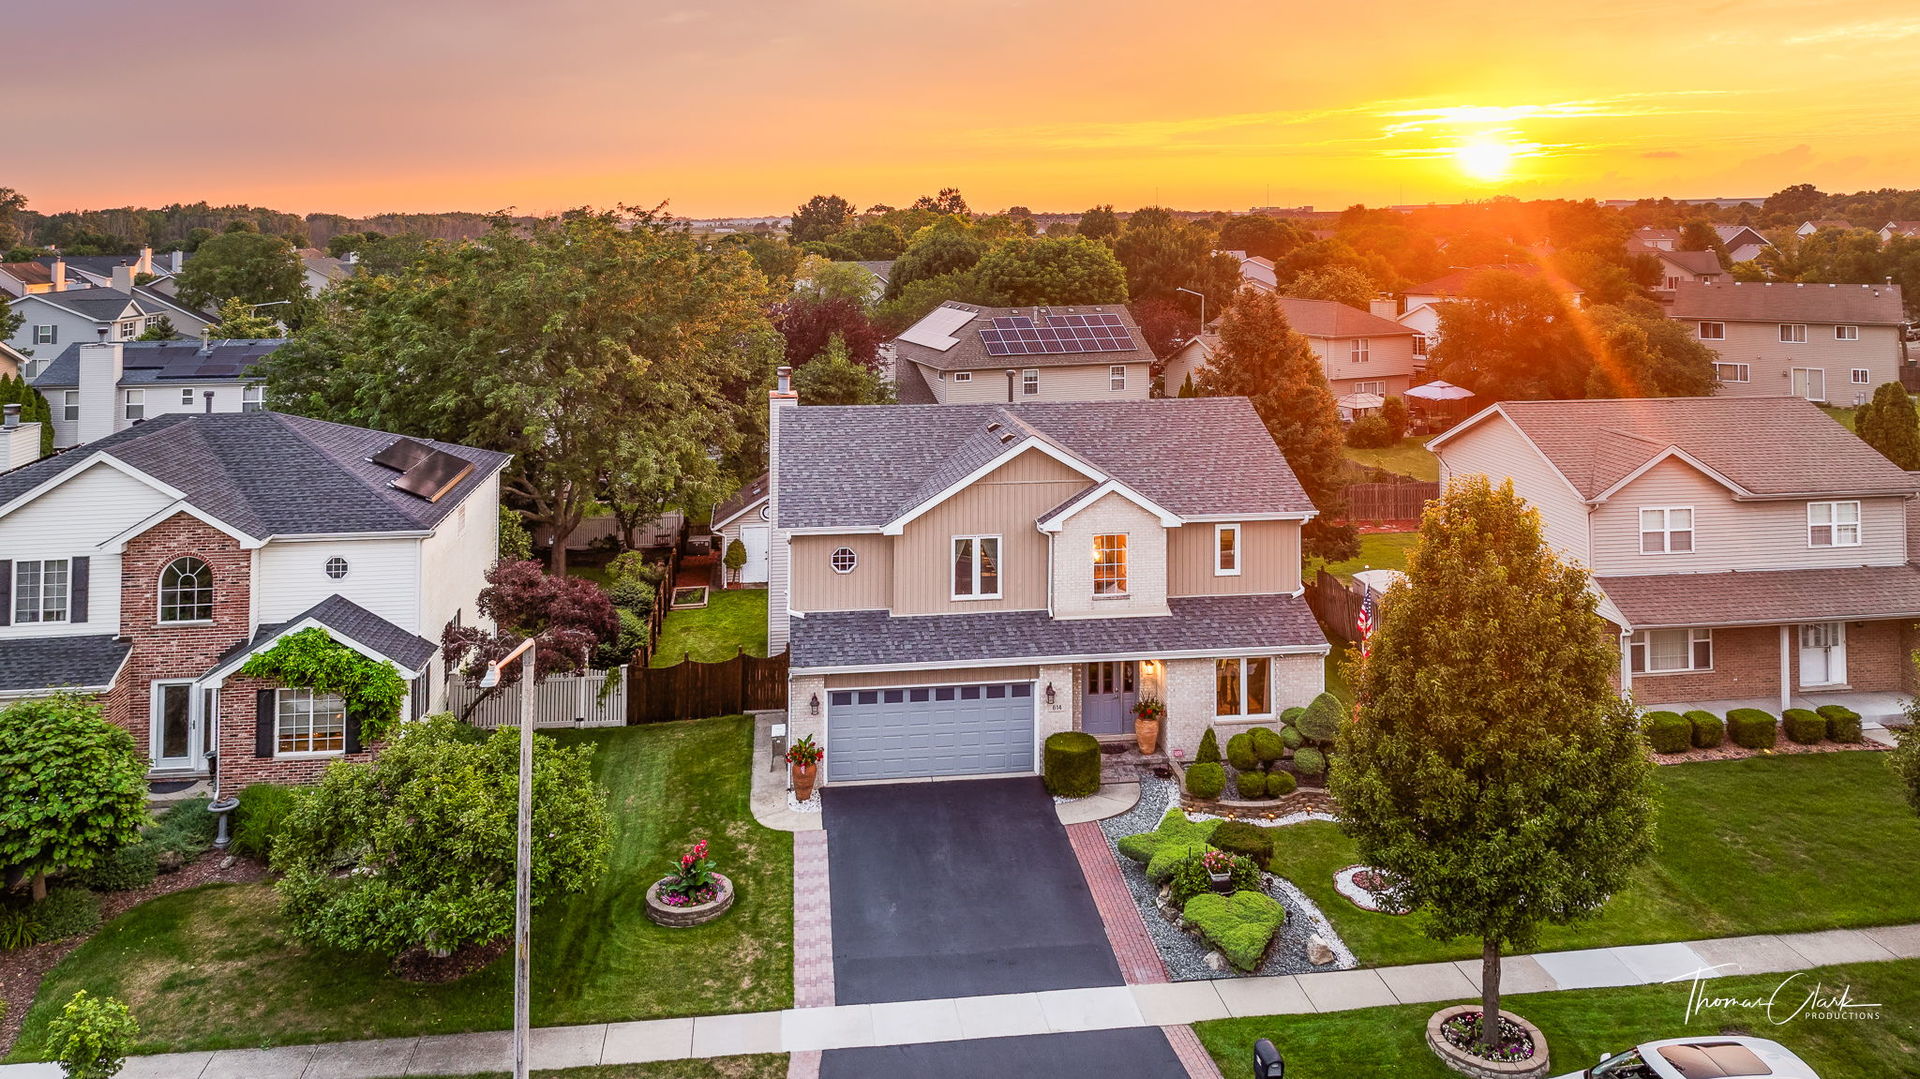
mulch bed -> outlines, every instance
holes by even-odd
[[[6,1003],[4,1018],[0,1023],[0,1056],[10,1051],[46,973],[56,966],[63,958],[91,937],[91,933],[13,951],[0,952],[0,999]],[[147,900],[207,884],[252,882],[265,878],[265,866],[244,858],[234,858],[231,865],[222,867],[228,855],[210,850],[177,871],[159,875],[153,883],[137,890],[101,894],[102,925]]]
[[[1810,754],[1856,751],[1887,751],[1892,747],[1870,740],[1849,744],[1826,741],[1805,745],[1792,742],[1782,736],[1771,750],[1753,750],[1737,746],[1726,740],[1719,746],[1711,748],[1695,748],[1679,753],[1670,754],[1652,753],[1655,763],[1664,765],[1711,761],[1739,760],[1755,757]]]
[[[494,962],[512,946],[511,938],[504,937],[496,941],[465,946],[444,957],[433,956],[421,947],[410,948],[395,959],[389,967],[395,976],[406,981],[424,984],[442,984],[456,981],[480,970]]]

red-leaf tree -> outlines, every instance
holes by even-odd
[[[818,299],[793,298],[774,305],[770,312],[771,320],[785,340],[785,364],[797,368],[821,354],[836,333],[842,337],[852,360],[871,369],[877,365],[877,349],[883,337],[856,301],[846,298]]]
[[[443,631],[442,650],[450,673],[461,673],[476,686],[488,666],[504,657],[530,635],[540,635],[534,649],[536,684],[556,674],[583,668],[593,649],[618,637],[619,616],[606,592],[593,582],[579,577],[549,575],[537,562],[501,560],[487,572],[487,585],[478,596],[479,613],[494,623],[494,629],[450,623]],[[499,685],[476,696],[460,714],[463,720],[482,702],[521,677],[518,663],[503,668]]]

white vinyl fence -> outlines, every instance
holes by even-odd
[[[579,674],[557,675],[534,687],[533,711],[535,727],[623,727],[627,720],[627,668],[623,666],[609,670],[591,670]],[[519,725],[522,689],[517,682],[492,694],[467,717],[471,725],[484,729]],[[449,688],[450,709],[457,717],[475,697],[485,693],[462,680],[456,680]],[[602,698],[603,683],[613,683]]]

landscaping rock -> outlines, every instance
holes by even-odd
[[[1213,971],[1225,973],[1230,965],[1224,955],[1218,951],[1209,951],[1204,960],[1206,966]]]
[[[158,870],[162,873],[173,873],[183,868],[187,863],[187,858],[178,850],[163,850],[158,853],[157,862]]]
[[[1309,962],[1316,966],[1321,966],[1333,963],[1336,957],[1332,947],[1318,934],[1313,934],[1306,943],[1306,954]]]

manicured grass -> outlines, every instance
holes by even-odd
[[[789,1063],[788,1054],[756,1054],[705,1059],[661,1061],[638,1064],[596,1066],[553,1070],[534,1070],[531,1074],[542,1079],[786,1079]],[[498,1072],[463,1079],[499,1079],[512,1073]],[[454,1077],[435,1077],[435,1079],[454,1079]]]
[[[1830,967],[1800,975],[1787,984],[1771,1017],[1764,1006],[1734,1006],[1703,1011],[1686,1021],[1690,983],[1503,996],[1503,1007],[1535,1022],[1547,1039],[1554,1075],[1590,1067],[1602,1052],[1616,1053],[1646,1041],[1690,1035],[1744,1034],[1778,1041],[1802,1057],[1819,1075],[1852,1079],[1888,1079],[1920,1073],[1920,960]],[[1288,1075],[1315,1076],[1365,1075],[1373,1079],[1447,1079],[1455,1074],[1442,1066],[1424,1041],[1425,1022],[1442,1004],[1421,1004],[1330,1013],[1232,1019],[1195,1024],[1197,1033],[1226,1076],[1246,1074],[1254,1040],[1269,1037],[1286,1058]],[[1826,996],[1845,986],[1853,1003],[1881,1005],[1875,1017],[1837,1018],[1799,1016],[1787,1018],[1818,982]],[[1706,996],[1766,1000],[1782,984],[1786,974],[1714,978],[1705,983]]]
[[[1354,573],[1367,569],[1389,569],[1405,571],[1408,553],[1418,545],[1419,532],[1383,532],[1379,533],[1362,533],[1359,537],[1359,553],[1355,558],[1333,563],[1324,563],[1314,558],[1307,562],[1305,572],[1308,580],[1315,579],[1318,569],[1323,567],[1336,576],[1350,580]]]
[[[1377,448],[1345,447],[1346,458],[1364,465],[1383,469],[1422,481],[1433,482],[1439,480],[1438,458],[1423,446],[1434,435],[1407,436],[1392,446]]]
[[[1355,695],[1344,671],[1350,646],[1328,634],[1328,638],[1334,645],[1334,650],[1324,658],[1324,689],[1344,701],[1352,702]]]
[[[1821,405],[1820,408],[1830,417],[1850,431],[1855,431],[1856,427],[1857,409],[1852,407],[1842,407],[1830,405]]]
[[[1920,824],[1877,752],[1846,752],[1663,766],[1657,770],[1659,812],[1656,857],[1592,922],[1544,930],[1538,951],[1917,922],[1920,912]],[[1421,914],[1399,917],[1362,911],[1334,891],[1332,874],[1358,860],[1352,845],[1333,823],[1315,822],[1286,827],[1276,837],[1273,871],[1291,880],[1315,900],[1363,964],[1392,965],[1477,957],[1475,941],[1436,942],[1423,934]]]
[[[752,727],[746,716],[647,726],[556,734],[563,741],[596,743],[593,772],[610,790],[615,825],[609,871],[590,892],[552,901],[538,912],[533,937],[533,1023],[554,1025],[785,1008],[792,1003],[792,836],[759,827],[748,808]],[[47,1022],[79,988],[124,999],[142,1025],[141,1051],[228,1048],[505,1028],[510,1024],[511,959],[448,986],[421,986],[391,978],[380,960],[309,950],[288,938],[270,884],[208,886],[156,899],[115,920],[48,974],[13,1056],[32,1060],[41,1053]],[[688,930],[659,928],[643,918],[643,892],[688,846],[702,837],[739,891],[734,909],[718,922]]]
[[[765,657],[767,650],[767,593],[765,589],[749,588],[730,590],[710,590],[706,607],[667,611],[651,665],[658,667],[675,665],[686,659],[696,662],[718,662],[730,659],[742,650],[751,655]]]

